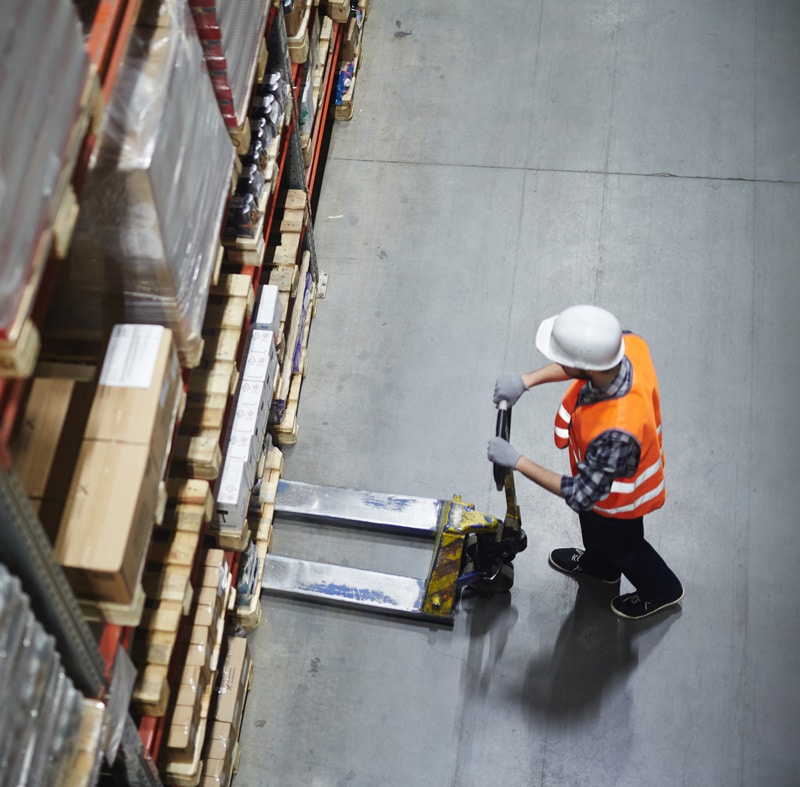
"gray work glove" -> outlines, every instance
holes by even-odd
[[[489,441],[488,448],[488,457],[491,462],[504,467],[515,468],[517,463],[522,455],[507,441],[500,437],[494,437]]]
[[[524,382],[522,375],[502,375],[497,378],[495,385],[493,396],[493,401],[495,405],[504,400],[508,402],[508,407],[512,407],[527,389]]]

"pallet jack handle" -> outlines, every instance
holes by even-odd
[[[511,420],[511,410],[506,400],[502,400],[497,404],[496,436],[502,438],[507,441],[510,441]],[[503,490],[507,473],[513,473],[513,471],[500,465],[493,463],[493,475],[497,490],[499,491]]]

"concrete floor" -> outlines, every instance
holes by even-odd
[[[800,784],[798,571],[797,410],[794,400],[800,364],[800,82],[800,4],[794,0],[682,0],[460,1],[373,0],[357,82],[355,118],[335,126],[315,227],[320,266],[331,279],[312,326],[297,445],[286,451],[286,478],[429,497],[461,495],[482,510],[502,515],[504,501],[493,485],[485,448],[496,418],[490,396],[497,373],[525,371],[543,364],[533,345],[537,322],[575,302],[598,302],[648,339],[660,375],[667,459],[668,505],[645,522],[649,536],[687,588],[683,607],[639,623],[619,621],[608,609],[609,593],[559,574],[546,565],[549,549],[580,543],[576,517],[563,503],[518,477],[517,486],[530,548],[516,560],[516,586],[507,598],[464,601],[452,630],[281,599],[265,598],[263,623],[251,637],[256,673],[241,732],[241,762],[234,787],[448,787],[568,785],[779,787]],[[362,537],[319,540],[277,523],[275,552],[302,548],[308,557],[415,573],[420,551]],[[567,460],[552,445],[552,419],[563,389],[558,385],[528,393],[514,410],[512,443],[547,466],[562,472]]]

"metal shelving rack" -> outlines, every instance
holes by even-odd
[[[83,618],[78,602],[53,556],[51,545],[25,492],[9,472],[12,460],[10,438],[24,406],[29,380],[24,378],[1,378],[0,383],[0,559],[20,577],[42,623],[55,636],[68,673],[85,696],[103,701],[108,696],[119,651],[129,649],[134,629],[126,626],[106,623],[95,633]],[[279,153],[278,166],[286,187],[305,190],[310,201],[321,180],[323,140],[333,118],[331,107],[341,35],[341,24],[334,23],[330,48],[324,70],[322,94],[313,125],[311,162],[305,167],[298,132],[298,101],[305,73],[305,64],[291,64],[285,59],[285,72],[292,89],[292,116]],[[102,108],[109,102],[142,0],[98,0],[91,22],[87,23],[86,46],[99,86]],[[142,717],[137,724],[128,713],[117,758],[110,771],[110,779],[119,784],[161,784],[156,765],[164,732],[164,717]],[[38,325],[44,320],[53,291],[59,261],[49,259],[30,314]],[[99,121],[88,126],[71,179],[74,191],[78,197],[96,143]],[[264,224],[265,238],[270,236],[276,215],[280,183],[270,200]],[[311,222],[300,244],[312,254],[312,276],[317,277],[317,263]],[[264,267],[242,265],[237,272],[250,275],[256,292],[260,285]],[[280,12],[278,4],[271,4],[265,36],[273,35]],[[226,553],[234,578],[238,567],[239,553]],[[311,13],[319,13],[319,6],[314,6]]]

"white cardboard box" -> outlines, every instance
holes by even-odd
[[[215,530],[226,530],[234,532],[241,532],[246,518],[253,483],[253,479],[247,474],[247,462],[226,457],[224,461],[217,490],[214,514],[212,524]]]
[[[279,288],[275,285],[266,284],[261,286],[259,300],[255,316],[252,323],[253,329],[261,329],[268,330],[273,332],[273,340],[277,343],[279,334],[282,312],[279,292]]]

